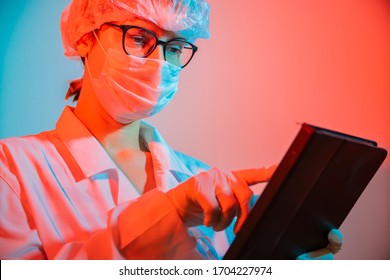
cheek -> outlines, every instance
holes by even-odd
[[[90,73],[93,78],[97,78],[100,74],[104,65],[105,59],[105,55],[102,50],[96,48],[96,44],[95,46],[90,52],[86,58],[85,60],[85,73],[87,73],[88,69]]]
[[[122,32],[114,30],[105,30],[96,35],[94,43],[88,55],[88,64],[92,77],[98,77],[102,71],[106,60],[107,49],[111,48],[119,51],[123,52],[121,37]]]

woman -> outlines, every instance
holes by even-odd
[[[174,150],[166,143],[156,129],[141,120],[162,110],[173,97],[177,89],[180,72],[192,59],[198,47],[193,44],[196,38],[208,38],[209,7],[205,1],[186,1],[74,0],[63,13],[61,23],[65,55],[82,57],[85,67],[83,80],[73,81],[67,95],[77,100],[76,108],[66,107],[56,125],[56,129],[36,135],[2,140],[0,146],[1,237],[0,258],[35,259],[186,259],[219,258],[227,247],[217,243],[224,240],[231,241],[233,229],[237,232],[247,216],[252,195],[249,185],[269,180],[275,167],[231,172],[224,172]],[[340,249],[336,246],[330,246],[332,253]]]

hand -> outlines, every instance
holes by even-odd
[[[175,188],[167,192],[167,196],[175,207],[179,215],[187,227],[197,226],[203,224],[212,228],[216,231],[220,231],[226,228],[232,221],[235,216],[238,217],[234,230],[237,233],[250,212],[249,201],[253,193],[248,186],[267,181],[270,179],[277,165],[267,168],[240,170],[226,173],[216,168],[211,169],[192,177]]]
[[[329,260],[334,259],[334,254],[338,253],[341,250],[344,239],[342,234],[339,230],[335,229],[332,229],[328,234],[328,239],[329,243],[327,247],[325,248],[314,251],[313,252],[305,253],[297,257],[298,260]]]

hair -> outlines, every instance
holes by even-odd
[[[73,97],[73,100],[71,101],[77,101],[79,98],[81,91],[83,80],[83,78],[78,78],[80,79],[76,79],[69,82],[69,87],[65,97],[65,100],[67,100],[72,97]]]

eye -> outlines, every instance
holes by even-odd
[[[180,41],[172,41],[167,45],[166,50],[168,52],[171,54],[177,55],[178,56],[182,55],[184,44],[185,46],[185,43]]]
[[[127,39],[128,43],[130,43],[132,45],[143,47],[147,44],[147,42],[146,38],[140,35],[130,35],[132,36],[128,36]]]
[[[180,55],[181,55],[182,51],[182,49],[181,48],[177,46],[173,46],[169,45],[168,47],[167,45],[167,51],[171,53],[171,54]]]

